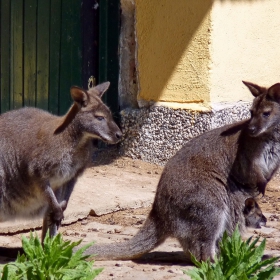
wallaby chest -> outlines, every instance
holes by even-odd
[[[279,144],[275,143],[271,142],[273,143],[264,143],[262,150],[260,154],[257,154],[256,158],[254,160],[254,165],[260,167],[263,173],[264,177],[268,180],[269,180],[278,167],[280,162],[280,149]]]
[[[280,163],[280,147],[278,143],[274,141],[270,140],[265,141],[254,138],[250,141],[246,141],[246,145],[243,149],[244,153],[239,153],[233,170],[237,177],[241,178],[243,183],[256,184],[258,180],[262,178],[268,182],[278,168]]]
[[[30,163],[29,167],[29,171],[30,179],[32,180],[35,178],[41,178],[50,182],[50,186],[54,190],[80,175],[87,166],[90,161],[92,153],[92,144],[89,142],[77,148],[70,145],[63,144],[59,150],[55,146],[55,150],[50,148],[48,153],[42,153],[37,157],[33,157]]]

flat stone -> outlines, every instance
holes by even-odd
[[[158,180],[160,175],[151,177],[151,175],[146,173],[137,174],[130,171],[129,172],[122,168],[116,169],[115,167],[108,165],[105,171],[98,166],[89,168],[85,172],[78,180],[69,202],[68,206],[64,214],[65,218],[61,224],[69,224],[85,218],[90,214],[99,216],[104,214],[111,213],[116,211],[150,206],[153,201]],[[4,222],[0,223],[0,233],[15,233],[23,230],[36,229],[40,228],[42,225],[42,218],[31,220],[19,220]],[[100,171],[101,169],[107,176],[102,175]],[[145,188],[141,188],[144,184]]]

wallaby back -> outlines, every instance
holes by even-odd
[[[280,162],[279,156],[280,143],[279,139],[280,117],[278,94],[280,95],[280,90],[277,84],[268,89],[260,87],[251,83],[244,82],[255,97],[252,107],[252,115],[250,119],[209,131],[193,139],[187,143],[167,162],[160,179],[151,211],[147,221],[136,235],[129,241],[123,243],[94,245],[88,249],[86,253],[97,254],[96,259],[129,259],[134,258],[154,248],[168,236],[177,238],[188,258],[190,257],[190,252],[199,260],[213,259],[219,249],[218,244],[225,230],[231,234],[238,224],[242,233],[245,229],[247,223],[244,214],[244,203],[247,198],[256,196],[260,192],[264,193],[266,184],[279,166]],[[258,129],[251,129],[258,124]],[[269,107],[269,116],[267,112]]]
[[[91,159],[92,153],[92,138],[97,138],[109,143],[117,143],[120,139],[122,134],[112,117],[110,110],[100,99],[109,86],[108,82],[97,86],[87,91],[78,87],[72,87],[70,91],[74,102],[66,115],[61,117],[57,116],[36,108],[24,108],[8,112],[0,116],[0,221],[18,218],[32,218],[39,215],[44,215],[43,238],[47,229],[51,229],[51,234],[54,235],[61,221],[63,214],[77,178],[84,170]]]

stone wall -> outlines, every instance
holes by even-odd
[[[244,119],[249,117],[249,103],[238,103],[234,105],[214,110],[207,112],[202,112],[180,109],[176,109],[160,106],[151,106],[150,108],[132,109],[126,109],[121,112],[121,125],[124,135],[124,139],[121,144],[120,150],[122,155],[162,165],[180,149],[184,143],[206,131],[227,124]]]

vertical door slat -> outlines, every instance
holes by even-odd
[[[108,0],[102,0],[104,1],[100,1],[100,12],[99,21],[100,19],[99,26],[99,83],[107,81],[107,70],[108,60],[107,62],[108,54],[108,4]]]
[[[71,15],[72,19],[72,34],[73,40],[71,46],[71,85],[68,86],[75,85],[82,86],[82,77],[81,79],[82,71],[81,67],[82,63],[82,53],[81,44],[82,40],[81,31],[81,24],[80,19],[81,5],[80,1],[72,0],[72,11]]]
[[[50,12],[50,2],[45,0],[38,0],[37,29],[37,89],[36,106],[43,109],[48,110],[48,103],[49,81],[49,34]]]
[[[16,109],[22,107],[23,103],[23,1],[19,0],[15,0],[11,2],[11,29],[12,27],[11,34],[11,108]]]
[[[36,90],[36,46],[37,12],[37,0],[25,0],[24,3],[24,63],[24,106],[35,106]]]
[[[120,17],[120,12],[119,1],[114,0],[110,0],[108,7],[108,31],[107,35],[108,37],[107,41],[109,45],[107,51],[108,51],[107,72],[107,77],[111,82],[109,90],[104,94],[108,95],[107,104],[114,113],[119,112],[118,88],[119,72],[119,56],[118,52],[119,48],[119,39]]]
[[[107,92],[103,95],[103,99],[114,113],[119,112],[118,95],[118,84],[119,62],[118,56],[119,32],[119,25],[120,17],[119,19],[120,1],[118,0],[105,0],[100,2],[100,9],[99,24],[100,28],[99,35],[99,82],[110,81],[110,86]]]
[[[82,72],[82,86],[87,89],[88,87],[88,82],[90,77],[93,76],[97,83],[98,75],[98,51],[99,37],[98,39],[99,33],[99,9],[95,6],[97,2],[90,0],[83,0],[81,11],[81,24],[82,28],[81,32],[82,36]]]
[[[50,15],[51,15],[50,28],[50,63],[49,86],[49,110],[51,113],[58,114],[58,105],[59,97],[58,99],[60,89],[59,86],[59,81],[60,71],[59,73],[60,65],[60,53],[61,31],[61,0],[51,0]]]
[[[80,46],[81,42],[80,27],[80,2],[75,0],[62,0],[62,6],[63,14],[62,18],[61,41],[61,53],[60,76],[59,109],[59,113],[63,114],[67,111],[69,107],[72,102],[69,91],[71,85],[81,85],[81,50]]]
[[[10,32],[11,28],[10,27],[11,21],[10,17],[11,13],[10,0],[0,0],[1,10],[0,18],[1,24],[1,36],[0,34],[1,54],[0,68],[1,74],[1,113],[10,110]]]
[[[62,8],[63,12],[61,22],[62,26],[61,27],[61,43],[60,66],[60,81],[59,104],[59,114],[64,114],[67,110],[71,104],[71,100],[69,92],[71,77],[71,54],[69,58],[69,54],[71,53],[71,45],[73,40],[72,33],[71,15],[72,13],[71,5],[68,4],[73,0],[62,0]]]

